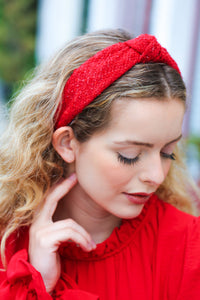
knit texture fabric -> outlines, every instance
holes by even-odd
[[[66,83],[64,88],[61,106],[57,115],[56,129],[60,127],[65,126],[70,123],[77,114],[78,114],[108,87],[136,64],[143,63],[164,63],[170,66],[176,70],[181,74],[177,64],[170,55],[165,48],[162,47],[154,36],[146,34],[142,34],[136,38],[122,43],[121,42],[110,46],[100,51],[90,58],[78,68],[74,70],[74,71]]]

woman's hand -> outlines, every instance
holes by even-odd
[[[69,219],[53,222],[52,218],[60,199],[64,197],[77,182],[76,176],[74,173],[73,175],[52,187],[48,193],[44,205],[39,213],[35,217],[33,223],[30,228],[29,251],[29,258],[30,262],[40,273],[43,279],[47,292],[51,293],[53,290],[60,276],[61,270],[61,266],[60,257],[58,253],[58,249],[61,243],[69,240],[78,244],[85,251],[91,251],[96,247],[89,234],[85,231],[86,230],[71,219]]]

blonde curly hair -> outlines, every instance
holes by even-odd
[[[35,210],[42,204],[45,194],[51,186],[67,173],[67,165],[54,149],[51,142],[55,123],[55,116],[62,94],[65,83],[75,69],[94,54],[106,47],[119,42],[123,42],[132,38],[128,33],[120,30],[109,30],[87,34],[77,38],[71,42],[46,64],[36,69],[33,77],[21,91],[15,100],[10,111],[10,120],[8,128],[1,138],[0,143],[0,155],[1,159],[0,170],[0,214],[1,250],[2,260],[5,264],[5,247],[8,236],[22,226],[30,226]],[[112,104],[115,99],[126,97],[135,98],[156,98],[161,100],[166,97],[177,98],[185,104],[186,96],[185,85],[177,71],[166,65],[156,63],[152,64],[139,64],[135,66],[109,87],[79,114],[70,125],[73,129],[76,137],[80,142],[85,142],[97,131],[108,125]],[[178,146],[175,152],[176,158],[165,181],[156,193],[165,201],[173,204],[180,209],[192,213],[192,206],[188,194],[187,186],[188,182],[186,170]]]

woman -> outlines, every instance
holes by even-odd
[[[186,93],[184,84],[177,64],[153,36],[143,35],[131,40],[130,35],[120,30],[90,33],[71,42],[45,66],[39,69],[36,75],[18,96],[11,111],[10,125],[1,142],[1,225],[2,239],[1,243],[2,265],[0,295],[6,299],[168,299],[200,299],[200,230],[199,219],[189,214],[194,211],[188,193],[189,183],[179,149],[178,143],[182,136],[182,125],[185,108]]]

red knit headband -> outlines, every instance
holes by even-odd
[[[136,38],[122,43],[121,42],[110,46],[100,51],[90,58],[74,71],[66,83],[64,88],[62,101],[58,116],[57,115],[56,129],[60,127],[65,126],[70,123],[77,114],[78,114],[110,85],[135,65],[141,63],[147,63],[151,62],[164,63],[170,66],[176,70],[181,74],[179,69],[176,63],[169,54],[166,49],[159,44],[155,37],[147,34],[143,34]]]

